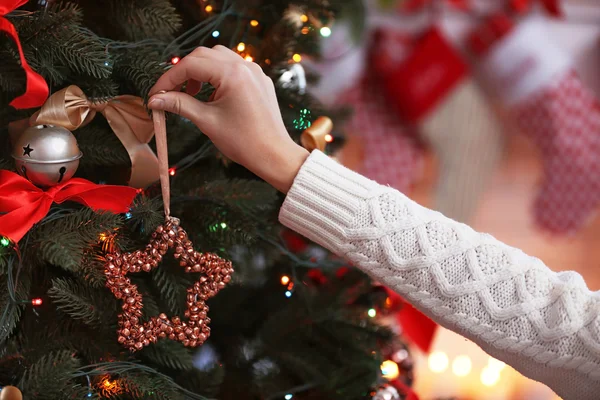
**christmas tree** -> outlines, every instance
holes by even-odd
[[[24,229],[20,238],[2,237],[0,243],[0,382],[0,399],[12,399],[20,391],[26,399],[106,398],[125,399],[327,399],[400,398],[393,388],[385,387],[380,365],[396,346],[391,332],[376,322],[376,310],[385,309],[386,291],[375,289],[368,278],[321,249],[286,231],[277,223],[277,212],[284,197],[252,174],[224,158],[190,121],[170,115],[167,122],[171,183],[171,214],[179,218],[196,250],[232,260],[235,271],[231,283],[209,302],[210,336],[202,347],[192,347],[196,342],[161,339],[127,349],[117,314],[127,307],[108,290],[105,269],[115,253],[144,249],[156,228],[164,222],[158,178],[146,171],[117,130],[106,108],[138,98],[143,105],[157,77],[198,46],[226,45],[260,66],[275,81],[282,114],[290,134],[296,140],[320,116],[330,115],[306,92],[306,77],[299,63],[303,56],[318,56],[319,37],[329,35],[332,24],[345,7],[356,6],[345,0],[171,0],[52,1],[9,5],[0,41],[0,168],[15,171],[14,151],[24,119],[30,118],[39,108],[14,107],[14,99],[30,89],[16,42],[4,27],[14,25],[28,65],[45,79],[52,94],[68,93],[84,100],[86,113],[72,131],[83,154],[75,176],[99,184],[138,186],[138,193],[127,212],[96,212],[75,202],[54,203],[32,229]],[[199,276],[187,273],[169,253],[151,272],[128,275],[143,299],[142,321],[161,315],[185,317],[187,293]],[[208,101],[213,89],[205,85],[197,96]],[[340,143],[342,138],[336,130],[326,140]],[[134,184],[134,175],[151,184]],[[0,194],[0,200],[23,193]],[[25,153],[35,154],[28,142]]]

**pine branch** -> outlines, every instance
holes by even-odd
[[[194,369],[193,358],[189,349],[185,347],[180,343],[172,341],[162,340],[152,346],[147,347],[139,354],[152,363],[164,368],[168,368],[181,371],[188,371]]]
[[[65,81],[70,74],[83,74],[100,79],[109,77],[111,73],[111,66],[106,54],[105,47],[98,36],[81,26],[82,13],[76,4],[68,3],[58,3],[45,10],[38,11],[27,17],[14,18],[13,21],[19,33],[29,64],[53,84],[60,84]]]
[[[53,304],[60,310],[75,319],[80,320],[89,325],[95,325],[107,321],[112,321],[116,320],[115,307],[115,302],[111,295],[110,298],[107,290],[97,289],[91,289],[75,281],[62,278],[57,278],[52,280],[52,286],[47,293],[53,300]]]
[[[165,61],[161,60],[158,53],[149,53],[140,49],[131,49],[127,51],[119,53],[115,58],[114,71],[114,77],[128,93],[147,99],[149,91],[159,78],[165,71],[166,66]]]
[[[278,198],[277,193],[274,188],[265,182],[256,180],[236,179],[218,180],[209,182],[203,186],[193,190],[190,194],[197,197],[210,200],[220,204],[225,204],[243,211],[253,213],[275,209]]]
[[[178,388],[174,381],[166,379],[159,375],[152,375],[140,372],[128,372],[121,375],[120,382],[123,386],[126,392],[133,396],[133,398],[150,398],[160,400],[185,400],[186,398],[184,394],[178,390]]]
[[[84,156],[81,160],[81,166],[84,168],[88,167],[93,168],[111,166],[130,166],[130,158],[127,152],[102,115],[97,115],[93,122],[81,128],[74,131],[79,146]]]
[[[185,293],[188,286],[188,282],[184,281],[172,270],[170,271],[164,265],[153,270],[151,274],[156,288],[160,292],[162,300],[167,304],[169,311],[174,313],[177,315],[182,315],[184,310],[183,299],[186,297],[182,294]]]
[[[74,374],[79,366],[79,361],[73,356],[71,351],[65,350],[47,354],[32,365],[27,368],[18,385],[26,399],[47,399],[70,398],[83,398],[86,392],[80,387],[74,384],[70,381],[69,377]],[[73,397],[75,395],[80,397]]]
[[[226,370],[224,366],[220,365],[216,365],[215,367],[206,371],[197,369],[193,369],[188,371],[182,371],[177,374],[176,381],[185,388],[193,392],[212,398],[217,398],[222,384],[224,380]]]
[[[83,208],[57,220],[41,225],[34,229],[35,240],[39,247],[39,252],[42,260],[70,271],[78,271],[85,251],[99,243],[100,234],[110,235],[121,228],[122,221],[120,216],[110,213],[96,213],[88,208]]]
[[[121,25],[126,31],[129,40],[134,41],[145,39],[149,37],[153,37],[166,40],[171,39],[173,34],[181,27],[181,18],[172,5],[169,0],[135,0],[130,3],[126,11],[122,13],[116,13],[116,16],[123,19]]]
[[[132,230],[144,233],[152,233],[156,227],[164,222],[164,214],[162,208],[163,206],[161,197],[155,197],[151,198],[144,196],[139,196],[134,199],[133,205],[131,209],[131,217],[129,221]]]

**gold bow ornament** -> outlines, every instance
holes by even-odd
[[[303,132],[301,136],[301,145],[310,152],[316,149],[321,151],[325,151],[326,146],[329,141],[327,137],[331,134],[333,127],[333,122],[329,117],[322,116],[312,123],[312,125]]]
[[[122,95],[105,102],[95,103],[89,100],[80,88],[73,84],[51,95],[40,110],[33,115],[28,122],[30,126],[47,124],[61,126],[71,131],[75,130],[86,125],[93,120],[97,113],[101,113],[106,119],[115,134],[128,152],[131,162],[131,174],[129,182],[130,187],[145,188],[159,179],[158,159],[148,144],[154,135],[153,123],[144,106],[141,98],[130,95]],[[12,129],[11,135],[18,135],[21,130],[17,129]]]

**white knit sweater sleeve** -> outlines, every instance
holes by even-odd
[[[420,206],[396,190],[376,183],[343,167],[322,153],[314,151],[300,170],[280,212],[280,219],[283,224],[349,260],[376,279],[396,291],[436,322],[472,340],[491,355],[507,363],[528,377],[543,382],[566,400],[583,400],[600,399],[600,292],[590,292],[580,275],[573,272],[553,273],[539,260],[500,242],[489,235],[479,233],[438,213]]]

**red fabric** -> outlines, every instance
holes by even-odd
[[[514,23],[505,13],[500,13],[490,17],[469,35],[468,40],[469,45],[472,51],[479,56],[483,56],[494,44],[498,42],[510,32],[514,29]]]
[[[545,180],[542,184],[534,206],[536,222],[547,230],[557,234],[571,234],[580,229],[600,206],[600,104],[595,96],[582,82],[575,71],[570,71],[545,88],[530,96],[513,108],[512,112],[521,131],[535,141],[543,156]]]
[[[523,13],[529,11],[533,3],[537,2],[541,3],[542,7],[551,15],[556,17],[560,17],[563,15],[562,8],[559,0],[510,0],[509,3],[511,9],[519,13]]]
[[[438,0],[408,0],[401,3],[401,10],[409,12],[418,11],[427,6],[433,2]],[[470,5],[469,4],[469,0],[445,0],[451,6],[463,10],[468,10]]]
[[[419,399],[418,395],[414,392],[412,388],[407,385],[400,380],[395,380],[389,383],[395,387],[398,391],[404,395],[403,399],[406,400],[419,400]]]
[[[120,186],[99,185],[83,179],[75,178],[44,191],[22,177],[10,171],[0,170],[0,213],[6,213],[0,215],[0,235],[7,237],[17,243],[34,225],[45,217],[53,203],[62,203],[66,201],[74,201],[96,210],[103,210],[118,213],[127,212],[132,201],[138,192],[135,188]]]
[[[424,353],[429,353],[438,325],[425,315],[416,309],[402,298],[401,296],[391,290],[386,288],[388,295],[392,302],[391,309],[399,308],[397,318],[400,325],[405,336],[421,349]]]
[[[364,162],[360,172],[381,184],[389,185],[405,193],[409,191],[415,182],[420,178],[423,168],[424,153],[415,133],[401,121],[395,109],[391,107],[382,91],[379,83],[367,75],[338,99],[339,103],[352,107],[353,114],[345,129],[360,138],[364,149]]]
[[[43,77],[36,73],[28,64],[24,55],[18,35],[14,26],[8,19],[4,18],[5,15],[26,3],[28,0],[0,0],[0,31],[6,32],[16,43],[20,57],[21,65],[26,75],[26,90],[24,94],[12,100],[10,105],[18,109],[27,109],[41,106],[45,101],[49,93],[49,89],[47,84]]]
[[[411,122],[418,122],[432,110],[446,97],[447,93],[468,75],[468,66],[459,54],[446,40],[440,31],[433,28],[420,40],[416,42],[413,53],[408,56],[404,62],[398,65],[385,76],[381,77],[385,80],[384,89],[390,101],[394,103],[400,115],[405,119]]]

